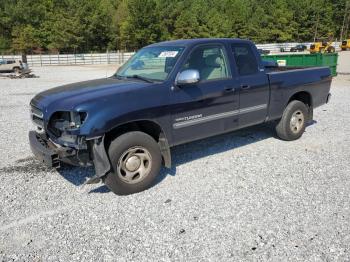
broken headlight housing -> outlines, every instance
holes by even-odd
[[[50,132],[55,136],[58,138],[58,137],[71,136],[69,133],[72,131],[79,129],[84,122],[87,116],[86,112],[63,111],[58,111],[60,112],[56,112],[51,116],[48,127]],[[68,141],[72,142],[73,137]]]

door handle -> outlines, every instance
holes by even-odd
[[[248,85],[241,85],[241,89],[245,90],[250,88],[252,86]]]
[[[234,92],[235,90],[235,88],[233,87],[225,87],[224,90],[226,92]]]

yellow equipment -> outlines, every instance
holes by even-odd
[[[310,53],[333,53],[335,52],[335,48],[336,47],[332,46],[332,42],[323,41],[321,42],[317,42],[313,43],[310,47]]]
[[[350,39],[349,39],[342,41],[341,50],[343,51],[350,50]]]

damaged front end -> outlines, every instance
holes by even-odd
[[[87,138],[79,134],[80,128],[87,119],[87,112],[62,111],[53,113],[49,119],[45,120],[42,110],[34,106],[31,106],[31,117],[33,122],[36,126],[36,131],[29,131],[29,136],[30,146],[33,153],[38,159],[50,167],[59,168],[62,162],[72,165],[86,167],[94,164],[96,175],[87,182],[95,182],[108,173],[111,168],[104,144],[104,137]]]

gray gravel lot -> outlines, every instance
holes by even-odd
[[[0,79],[0,127],[1,133],[0,160],[0,261],[199,261],[350,261],[350,123],[350,75],[335,77],[332,88],[333,98],[331,103],[316,110],[314,116],[315,122],[309,126],[301,139],[293,142],[285,142],[275,138],[272,125],[264,125],[179,146],[172,150],[175,166],[170,170],[164,169],[157,185],[142,193],[120,197],[110,192],[102,184],[82,186],[85,178],[93,174],[93,169],[66,167],[58,171],[47,169],[33,159],[27,142],[27,133],[32,127],[29,117],[29,101],[38,92],[60,84],[107,76],[114,71],[113,67],[87,66],[83,67],[57,67],[35,68],[35,73],[41,77],[36,79],[8,80]]]

